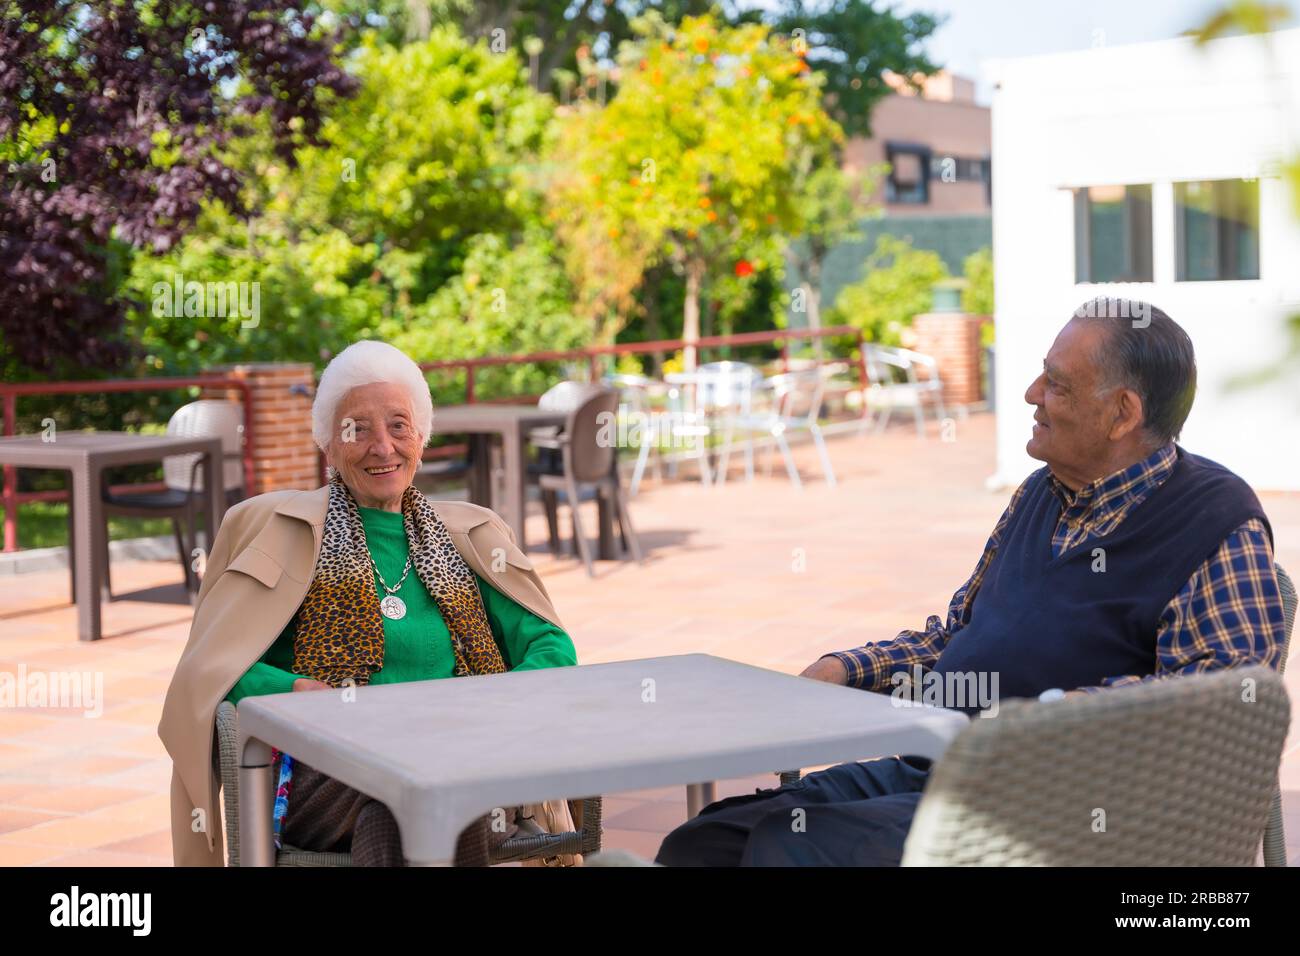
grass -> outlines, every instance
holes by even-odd
[[[18,506],[18,546],[23,549],[64,546],[68,543],[68,520],[66,504],[47,502],[30,502]],[[108,524],[110,540],[115,540],[173,534],[170,520],[162,519],[127,517],[110,517]]]

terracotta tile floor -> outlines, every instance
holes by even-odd
[[[993,469],[993,417],[980,414],[958,424],[956,442],[940,442],[935,427],[925,443],[903,425],[882,436],[840,435],[829,442],[840,485],[830,490],[821,482],[811,446],[795,448],[807,486],[793,491],[779,465],[771,477],[745,485],[737,458],[725,488],[703,489],[696,480],[647,484],[632,506],[649,559],[645,567],[603,562],[593,583],[573,559],[555,561],[542,551],[546,528],[539,512],[530,517],[529,535],[541,573],[585,663],[701,651],[795,673],[824,652],[887,636],[943,610],[951,593],[969,573],[1008,495],[984,490],[984,479]],[[70,710],[0,709],[0,865],[170,865],[167,796],[171,764],[155,734],[162,698],[187,635],[191,611],[180,589],[178,567],[165,562],[127,562],[114,566],[116,601],[104,607],[106,639],[90,645],[77,642],[66,572],[0,577],[0,671],[49,670],[103,674],[103,714],[94,720]],[[653,857],[663,834],[685,816],[684,791],[669,789],[606,795],[606,845]],[[1278,541],[1280,562],[1300,571],[1300,494],[1264,496]],[[1298,706],[1282,773],[1291,857],[1300,859],[1300,713]],[[774,776],[719,782],[720,796],[774,785]],[[1300,668],[1292,668],[1287,684],[1300,702]]]

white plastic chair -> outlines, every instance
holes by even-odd
[[[761,434],[769,439],[766,473],[770,474],[774,447],[780,447],[790,481],[797,489],[803,486],[786,438],[788,433],[808,430],[817,449],[827,486],[835,487],[836,480],[818,418],[825,389],[825,379],[819,367],[772,376],[762,382],[762,390],[771,394],[770,407],[765,411],[733,415],[728,422],[727,438],[718,470],[720,484],[725,482],[733,435],[737,430],[746,434],[746,478],[752,481],[752,435]]]
[[[883,412],[874,429],[879,433],[886,427],[896,404],[913,408],[918,436],[925,438],[924,411],[923,404],[927,399],[932,402],[940,421],[948,416],[942,401],[943,385],[938,373],[936,360],[931,356],[908,349],[877,345],[866,345],[864,357],[867,368],[869,385],[863,400],[868,409],[873,404],[883,406]],[[869,417],[864,415],[860,432],[868,427]],[[905,381],[899,381],[893,369],[901,370]],[[926,371],[926,377],[920,378],[917,374],[918,368]]]

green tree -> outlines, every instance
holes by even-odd
[[[860,199],[873,193],[875,182],[885,167],[874,167],[868,171],[865,183],[854,184],[834,157],[820,162],[810,155],[801,163],[796,180],[803,223],[800,236],[788,246],[788,255],[798,270],[801,281],[794,304],[795,310],[806,312],[808,329],[821,329],[821,284],[823,263],[832,249],[840,243],[858,238],[857,223],[874,211]],[[823,342],[816,338],[813,350],[820,358]]]
[[[649,266],[666,259],[684,276],[683,336],[691,343],[700,335],[700,300],[707,276],[725,266],[733,268],[739,244],[801,228],[801,211],[795,195],[795,159],[804,149],[830,149],[842,133],[820,106],[819,81],[785,41],[756,24],[730,29],[712,17],[688,18],[675,30],[655,15],[636,22],[642,41],[625,45],[621,55],[618,93],[605,109],[583,105],[565,120],[552,160],[551,216],[568,247],[581,305],[608,311],[591,317],[610,335],[626,320],[625,300]],[[686,367],[693,367],[695,347],[686,347]],[[619,289],[613,300],[604,290]]]
[[[209,204],[195,229],[168,255],[137,258],[129,282],[136,303],[132,327],[154,368],[181,372],[208,363],[257,357],[318,362],[387,319],[402,325],[420,321],[425,301],[461,272],[472,243],[479,234],[519,235],[537,221],[540,197],[531,179],[552,108],[550,99],[533,91],[515,54],[493,55],[484,44],[470,44],[451,28],[438,28],[424,41],[394,48],[369,37],[353,54],[349,65],[361,82],[355,99],[334,101],[321,128],[322,145],[299,149],[295,169],[281,163],[261,148],[263,132],[257,129],[230,149],[249,172],[249,190],[264,213],[243,225],[220,203]],[[261,319],[255,326],[239,315],[158,314],[152,289],[181,275],[187,281],[260,283]],[[503,332],[487,351],[504,351],[511,337]]]
[[[862,329],[867,340],[887,345],[900,345],[903,330],[910,327],[914,316],[929,311],[932,306],[932,292],[934,284],[948,277],[948,271],[941,257],[933,251],[915,249],[908,240],[886,234],[880,236],[874,249],[863,265],[863,277],[857,282],[844,287],[840,292],[828,320],[835,324],[852,325]]]
[[[963,275],[967,282],[961,293],[961,307],[964,312],[971,314],[992,316],[994,312],[994,280],[992,250],[986,246],[967,256],[963,263]]]
[[[546,232],[535,226],[513,247],[504,236],[483,233],[470,240],[462,272],[404,317],[386,320],[377,327],[377,334],[419,362],[479,357],[507,352],[534,352],[579,348],[587,343],[588,326],[573,315],[571,287]],[[553,370],[530,365],[512,365],[480,369],[475,378],[475,395],[481,398],[540,393],[554,381]],[[431,379],[437,402],[457,402],[463,399],[463,379],[442,376]]]

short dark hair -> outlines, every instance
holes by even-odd
[[[1193,345],[1185,330],[1162,310],[1147,302],[1099,297],[1080,306],[1073,315],[1076,320],[1105,322],[1107,333],[1097,358],[1107,385],[1130,388],[1140,395],[1144,412],[1143,426],[1153,443],[1163,445],[1178,438],[1193,403],[1196,387],[1196,366]]]

